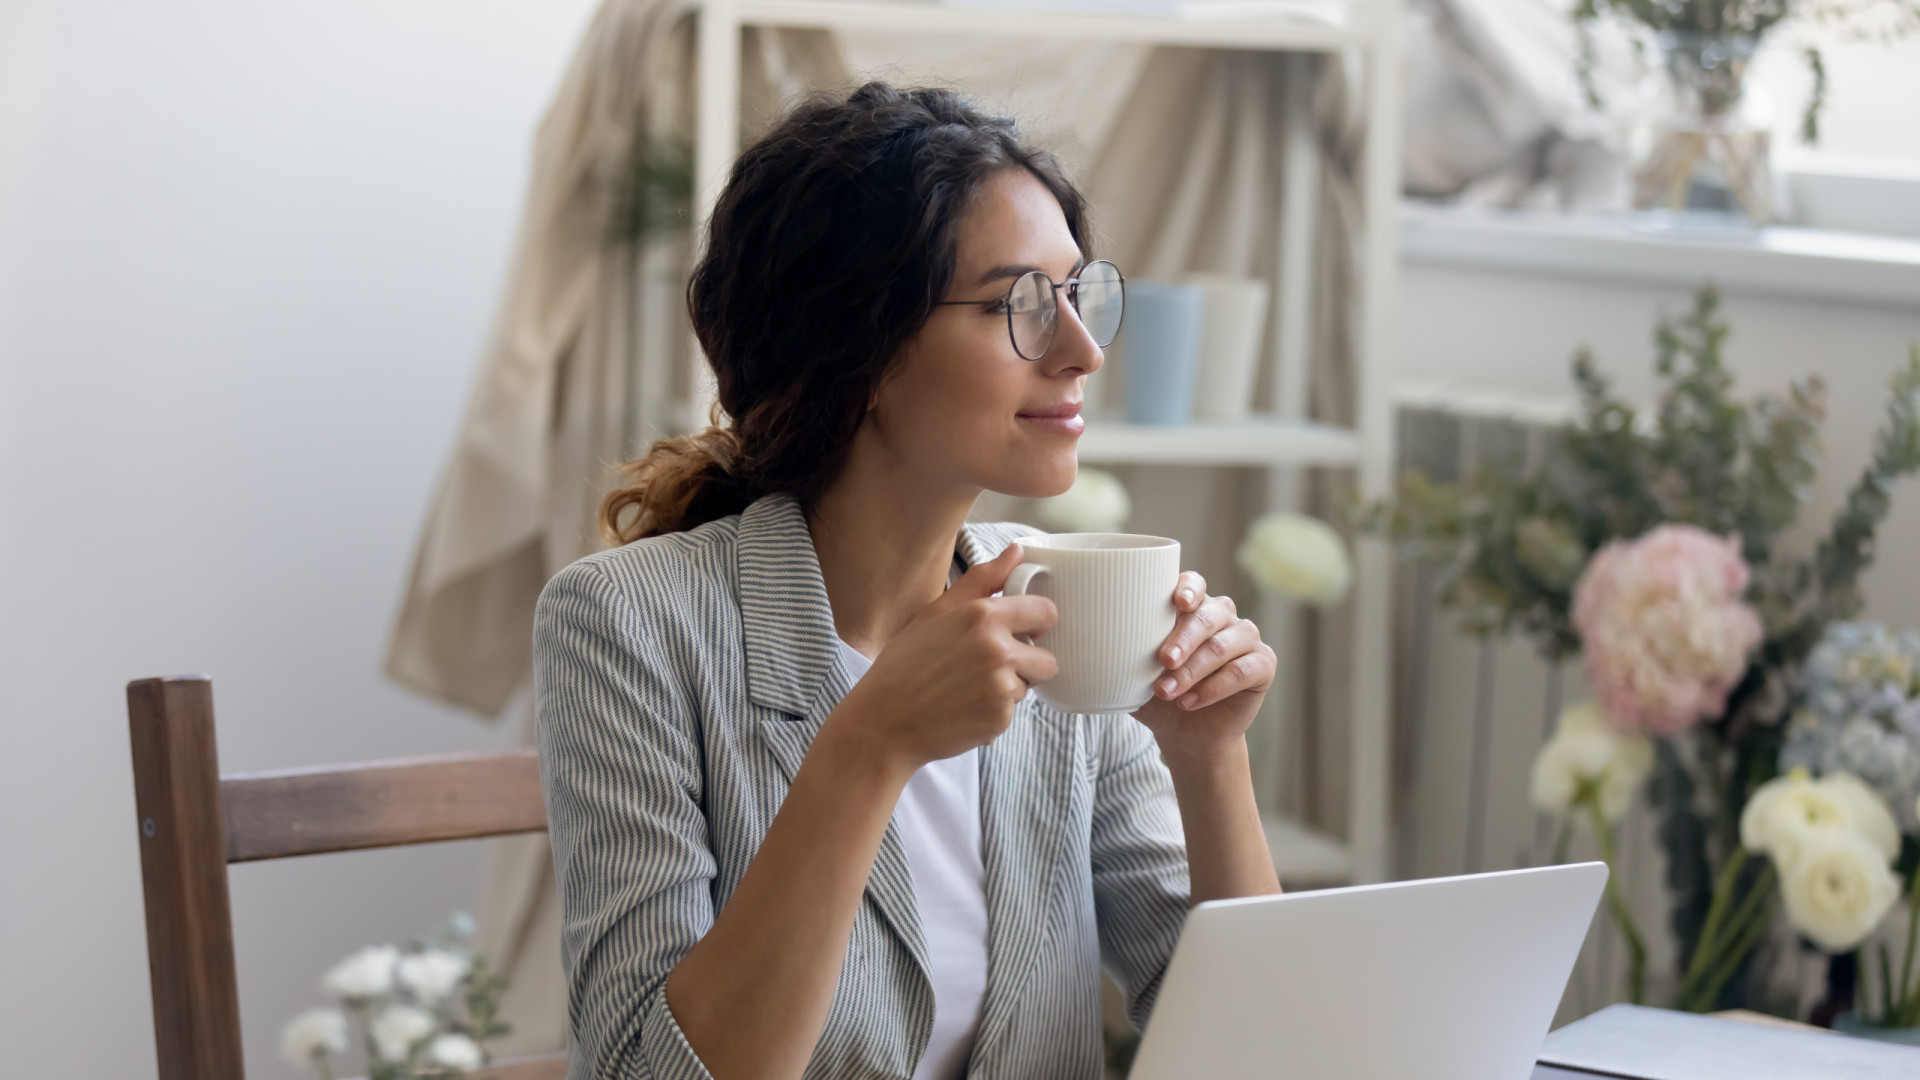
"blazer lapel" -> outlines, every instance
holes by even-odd
[[[758,726],[762,738],[790,785],[821,726],[852,684],[839,656],[837,632],[803,511],[791,496],[775,495],[756,500],[742,515],[738,553],[738,575],[749,693],[755,703],[791,716],[763,718]],[[904,847],[892,822],[888,822],[865,893],[908,953],[931,991],[930,966]]]
[[[751,699],[762,706],[798,716],[808,715],[829,672],[838,666],[837,630],[802,508],[790,495],[769,495],[754,502],[742,513],[737,548],[737,575],[748,688]]]
[[[1079,719],[1044,707],[1030,691],[1005,734],[981,750],[982,849],[989,923],[989,971],[981,1024],[970,1059],[969,1072],[991,1073],[991,1062],[1013,1019],[1021,1012],[1023,987],[1050,947],[1049,939],[1059,926],[1058,900],[1068,885],[1062,852],[1068,821],[1083,818],[1071,804],[1086,794],[1073,775],[1074,763],[1081,760]],[[968,567],[998,556],[1009,541],[995,532],[968,525],[959,540],[959,551]]]

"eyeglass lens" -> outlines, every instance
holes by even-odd
[[[1037,361],[1050,346],[1059,323],[1055,284],[1043,272],[1033,271],[1016,280],[1008,298],[1008,322],[1015,349],[1024,358]],[[1112,343],[1120,327],[1124,301],[1124,286],[1118,268],[1102,259],[1090,264],[1063,288],[1096,345],[1104,347]]]

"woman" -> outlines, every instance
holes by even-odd
[[[963,523],[980,491],[1048,497],[1073,481],[1083,388],[1119,321],[1120,281],[1109,263],[1088,263],[1084,204],[1051,157],[1021,145],[1010,121],[979,114],[951,92],[866,85],[847,99],[802,106],[741,156],[712,218],[706,254],[689,283],[689,309],[732,426],[654,445],[604,507],[616,548],[573,564],[545,588],[536,620],[539,743],[563,913],[576,1077],[1099,1077],[1102,1067],[1098,978],[1103,961],[1126,992],[1132,1022],[1144,1023],[1189,903],[1279,891],[1253,800],[1245,734],[1276,668],[1256,629],[1192,572],[1181,575],[1155,699],[1132,717],[1065,715],[1027,693],[1055,672],[1050,654],[1019,639],[1054,624],[1050,600],[996,595],[1019,558],[1024,526]]]

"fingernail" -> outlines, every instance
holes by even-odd
[[[1191,708],[1197,703],[1198,699],[1197,691],[1193,691],[1188,693],[1180,699],[1180,705],[1184,708]]]
[[[1179,663],[1182,655],[1182,651],[1179,646],[1174,646],[1169,649],[1168,653],[1170,661],[1175,664]]]
[[[1163,694],[1171,694],[1177,685],[1176,679],[1169,677],[1160,680],[1156,688]]]
[[[1194,592],[1189,588],[1183,587],[1180,591],[1180,597],[1183,602],[1191,603],[1194,598]]]

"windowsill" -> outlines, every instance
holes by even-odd
[[[1728,291],[1901,307],[1920,307],[1920,240],[1788,227],[1709,235],[1656,232],[1634,227],[1624,218],[1537,213],[1465,211],[1406,201],[1402,206],[1400,236],[1404,263],[1545,273],[1568,277],[1691,287],[1709,279]]]

